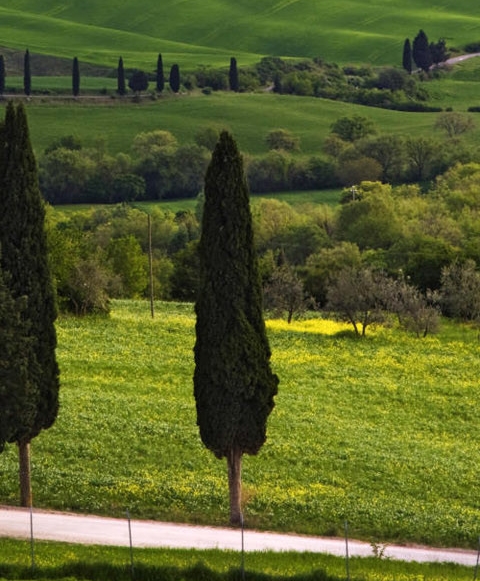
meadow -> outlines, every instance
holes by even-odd
[[[60,104],[47,97],[35,99],[28,103],[27,111],[32,142],[37,155],[55,140],[65,135],[77,135],[86,147],[93,146],[99,138],[103,140],[109,153],[130,152],[133,139],[139,132],[160,129],[171,131],[181,144],[191,142],[198,131],[206,127],[213,127],[219,130],[227,129],[233,133],[242,152],[253,155],[265,154],[268,150],[265,139],[269,131],[280,128],[289,130],[300,138],[301,155],[321,155],[324,139],[330,133],[332,123],[340,117],[358,115],[371,119],[375,125],[379,134],[388,133],[406,136],[440,136],[434,129],[437,113],[406,113],[322,99],[265,93],[253,94],[216,93],[209,95],[196,94],[161,98],[157,100],[146,99],[140,104],[135,104],[129,99],[110,99],[105,102],[93,104],[89,101],[75,102],[71,99]],[[480,124],[476,129],[466,134],[463,139],[472,144],[480,142]]]
[[[270,319],[267,324],[273,354],[272,366],[280,378],[280,390],[269,422],[268,440],[257,457],[245,457],[243,474],[245,519],[248,527],[324,535],[341,535],[347,519],[351,536],[377,542],[396,541],[476,548],[479,531],[478,475],[480,426],[477,415],[480,365],[477,330],[445,321],[440,334],[420,340],[395,328],[381,328],[357,341],[345,325],[317,318],[288,323]],[[61,407],[56,424],[34,441],[32,474],[35,507],[122,516],[128,508],[133,517],[221,525],[228,521],[227,467],[202,446],[196,425],[192,380],[193,369],[194,319],[191,304],[158,303],[154,320],[146,302],[114,301],[111,317],[78,319],[62,315],[58,322],[58,358],[62,373]],[[0,503],[14,505],[18,502],[16,449],[12,444],[0,457]]]
[[[138,581],[149,581],[153,579],[167,579],[171,581],[195,581],[201,580],[230,581],[247,579],[253,581],[344,581],[346,568],[345,559],[327,555],[307,553],[247,553],[244,557],[244,575],[241,568],[241,557],[239,552],[211,550],[160,550],[135,548],[133,552],[134,569],[132,577]],[[128,581],[132,579],[130,550],[125,548],[72,545],[49,542],[36,542],[35,547],[35,565],[34,578],[102,581],[109,579]],[[427,581],[472,581],[472,568],[457,565],[433,563],[427,564],[398,562],[376,558],[351,558],[349,562],[349,580],[354,581]],[[2,559],[0,566],[0,579],[28,579],[32,577],[30,562],[30,543],[0,538],[0,552]]]
[[[116,65],[119,56],[123,56],[126,66],[144,68],[155,61],[160,51],[169,65],[176,61],[183,68],[201,64],[228,65],[229,56],[235,56],[242,64],[251,64],[264,55],[291,57],[320,57],[331,62],[343,63],[400,64],[403,42],[424,27],[431,40],[446,38],[450,46],[460,46],[480,39],[480,17],[473,9],[470,0],[435,2],[407,0],[400,4],[375,0],[324,0],[313,2],[308,0],[286,1],[273,0],[230,2],[226,0],[180,2],[169,0],[160,3],[150,0],[143,1],[141,11],[133,0],[118,3],[108,0],[100,4],[93,1],[61,3],[56,0],[45,0],[40,4],[34,0],[0,0],[0,35],[4,46],[16,49],[71,58],[76,56],[81,60],[104,65]]]

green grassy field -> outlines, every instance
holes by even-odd
[[[56,0],[47,0],[40,4],[32,0],[0,0],[0,35],[4,46],[24,50],[28,46],[30,51],[69,57],[78,56],[80,60],[115,66],[121,53],[127,65],[154,69],[157,53],[162,52],[169,63],[177,62],[182,66],[227,63],[232,54],[242,63],[252,62],[262,55],[301,57],[320,57],[333,62],[369,62],[375,64],[400,64],[404,39],[415,35],[423,27],[431,39],[446,38],[451,46],[460,45],[480,39],[480,17],[468,0],[437,2],[407,0],[401,4],[376,0],[323,0],[315,2],[311,0],[264,0],[260,3],[249,0],[237,2],[219,0],[180,2],[169,0],[160,3],[149,0],[142,3],[141,11],[133,0],[129,0],[119,5],[111,0],[99,4],[93,1],[61,3]]]
[[[134,136],[140,132],[161,129],[171,131],[181,143],[192,142],[195,132],[210,125],[220,130],[226,128],[232,132],[243,152],[255,155],[267,152],[266,136],[270,130],[280,128],[288,129],[301,139],[301,154],[321,154],[325,137],[330,133],[332,123],[341,116],[359,115],[370,118],[376,126],[379,133],[392,133],[405,136],[436,135],[434,128],[436,114],[406,113],[314,98],[268,94],[244,94],[216,93],[211,95],[180,96],[176,98],[167,97],[152,101],[147,98],[140,104],[133,104],[131,100],[110,99],[100,104],[66,101],[60,105],[47,99],[35,99],[28,103],[27,110],[33,145],[38,154],[53,141],[63,136],[73,134],[79,137],[85,146],[91,146],[99,137],[105,140],[110,153],[129,152]],[[471,143],[480,142],[480,126],[463,138]]]
[[[244,495],[246,522],[249,527],[327,535],[341,535],[347,518],[352,536],[374,541],[402,541],[474,547],[478,542],[480,507],[477,495],[480,427],[477,416],[480,365],[476,330],[445,323],[441,334],[421,341],[398,330],[381,329],[360,341],[343,332],[343,325],[315,319],[290,325],[278,320],[268,321],[273,366],[281,381],[275,408],[269,422],[268,440],[258,456],[244,458]],[[228,519],[227,468],[202,446],[196,425],[192,381],[193,368],[194,318],[190,304],[158,303],[155,320],[151,319],[147,302],[114,302],[111,317],[78,319],[63,316],[58,323],[58,356],[62,374],[61,410],[54,428],[41,434],[33,443],[33,478],[35,506],[121,516],[128,507],[133,517],[225,525]],[[0,457],[0,503],[16,504],[18,496],[15,446],[10,446]]]
[[[36,542],[35,547],[35,579],[46,578],[72,581],[72,579],[99,581],[109,579],[131,581],[131,557],[129,549],[92,546],[88,547],[49,542]],[[140,581],[155,579],[167,579],[171,581],[198,580],[232,581],[241,578],[241,558],[238,552],[211,550],[198,551],[192,550],[156,550],[135,548],[133,553],[134,565],[134,578]],[[327,555],[306,553],[278,553],[263,552],[245,554],[245,578],[254,581],[344,581],[346,567],[344,559]],[[472,581],[472,568],[446,564],[426,564],[398,562],[375,558],[351,558],[349,562],[350,581]],[[0,552],[2,559],[0,566],[0,579],[28,579],[32,576],[29,543],[0,538]]]

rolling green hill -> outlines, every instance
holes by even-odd
[[[67,57],[77,56],[86,62],[115,65],[121,52],[127,65],[153,68],[156,56],[160,51],[168,60],[184,65],[227,63],[230,56],[235,55],[241,64],[257,60],[261,54],[291,57],[318,57],[335,62],[369,62],[375,64],[396,64],[400,62],[403,42],[406,37],[412,38],[422,27],[431,39],[445,38],[449,46],[459,46],[480,39],[480,16],[469,0],[434,2],[409,0],[399,3],[386,0],[265,0],[258,2],[252,0],[162,1],[147,0],[140,6],[132,0],[120,3],[107,0],[103,2],[72,0],[61,2],[54,0],[0,0],[0,39],[5,47]]]

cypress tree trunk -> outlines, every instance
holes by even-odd
[[[241,497],[241,473],[242,453],[240,449],[236,448],[233,448],[227,456],[228,479],[229,491],[230,513],[230,524],[238,527],[241,523],[242,518]]]
[[[19,459],[19,469],[20,491],[20,503],[22,507],[32,507],[31,471],[30,452],[30,442],[25,440],[18,441]]]

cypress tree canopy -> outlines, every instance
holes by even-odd
[[[51,426],[55,420],[58,410],[59,374],[55,353],[56,337],[54,322],[56,318],[55,296],[47,260],[46,234],[44,229],[45,207],[39,188],[36,164],[30,141],[25,110],[22,103],[15,109],[11,101],[6,108],[5,121],[0,136],[0,266],[5,276],[11,296],[14,301],[24,301],[21,318],[28,347],[28,380],[32,385],[28,405],[35,407],[35,417],[31,423],[17,420],[17,428],[10,441],[30,440],[42,430]]]
[[[262,313],[262,293],[253,239],[253,233],[248,191],[241,156],[231,135],[223,131],[215,149],[205,178],[205,201],[201,237],[199,245],[200,267],[200,285],[195,307],[197,316],[196,329],[194,389],[197,411],[197,421],[203,443],[219,458],[228,456],[234,450],[255,455],[266,440],[266,421],[274,405],[273,399],[277,391],[278,379],[270,369],[270,352]]]

